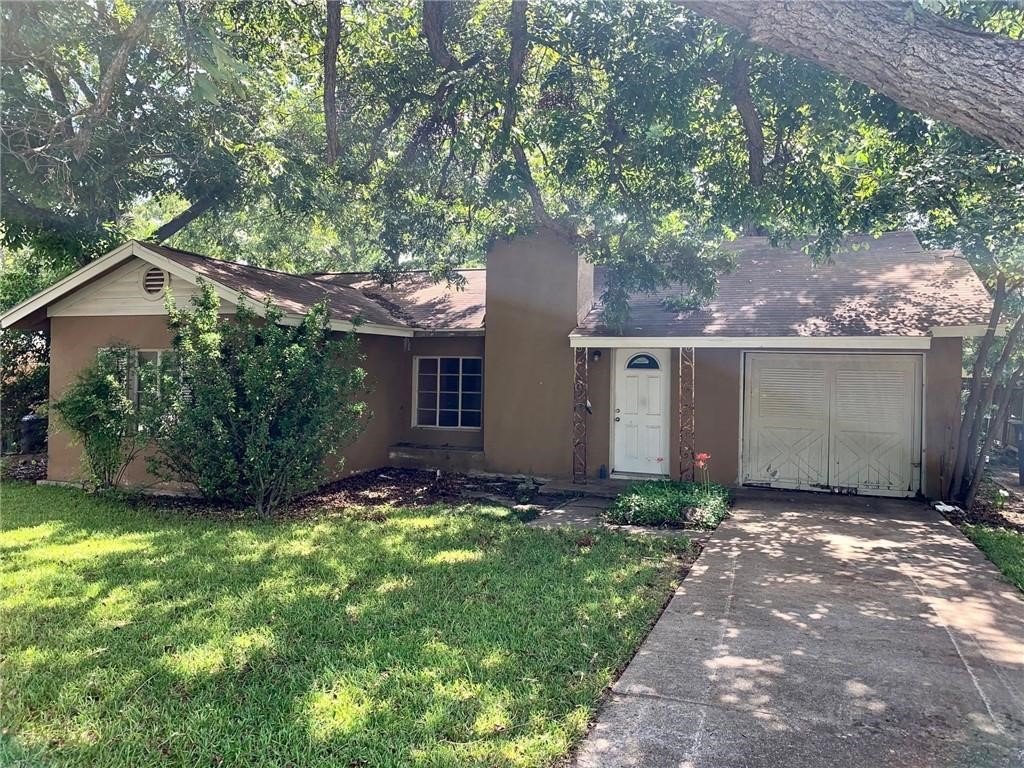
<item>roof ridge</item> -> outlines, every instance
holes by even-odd
[[[372,276],[374,273],[368,270],[362,270],[358,271],[340,271],[336,272],[328,271],[318,271],[303,273],[302,274],[308,277],[335,276],[357,276],[361,275]],[[397,275],[430,274],[430,270],[422,269],[416,269],[414,270],[402,270],[396,273]],[[487,267],[467,267],[455,269],[456,272],[486,272]]]

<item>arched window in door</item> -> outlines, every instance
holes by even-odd
[[[626,367],[628,369],[660,369],[658,361],[654,356],[647,354],[638,354],[631,357],[628,361]]]

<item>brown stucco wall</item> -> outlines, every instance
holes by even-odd
[[[351,445],[343,449],[344,463],[340,471],[336,460],[328,459],[328,474],[334,477],[388,465],[388,447],[398,442],[481,448],[483,443],[482,431],[461,431],[418,429],[411,426],[412,354],[483,356],[484,341],[482,337],[425,339],[407,339],[387,336],[360,335],[360,347],[370,389],[365,398],[371,412],[365,428]],[[164,349],[172,346],[165,315],[109,317],[56,317],[51,319],[51,355],[50,386],[51,398],[59,397],[81,369],[94,360],[98,348],[121,342],[141,348]],[[76,481],[82,478],[80,448],[54,423],[50,423],[48,479],[62,481]],[[145,471],[145,458],[139,457],[128,469],[125,483],[136,486],[151,486],[156,480]]]
[[[147,316],[87,317],[55,317],[51,319],[50,386],[50,399],[58,399],[78,373],[94,359],[99,348],[122,342],[141,348],[156,349],[170,348],[171,336],[164,316]],[[50,422],[50,431],[48,445],[48,479],[69,482],[82,480],[80,447],[72,443],[71,435],[61,429],[54,417]],[[124,480],[130,485],[148,485],[155,481],[145,470],[145,459],[139,456],[128,469]]]
[[[734,486],[739,476],[742,382],[742,349],[698,348],[695,352],[695,450],[710,453],[709,473],[712,480]],[[924,494],[934,498],[941,496],[941,477],[946,477],[960,416],[961,339],[956,338],[936,338],[925,355],[924,430]],[[610,422],[612,405],[611,391],[613,350],[603,348],[599,360],[593,360],[593,349],[589,353],[589,396],[595,413],[588,418],[588,476],[597,477],[601,463],[612,470]],[[678,350],[672,349],[671,399],[671,475],[678,478],[678,386],[679,364]]]
[[[573,354],[567,338],[591,303],[593,287],[587,289],[588,275],[592,286],[592,267],[581,260],[568,242],[545,230],[535,236],[497,244],[488,255],[487,306],[487,340],[485,354],[484,443],[487,466],[491,471],[565,477],[571,474],[571,422],[573,402]]]
[[[925,493],[929,498],[943,498],[943,484],[948,483],[950,466],[955,450],[954,445],[960,422],[961,412],[962,339],[952,338],[933,338],[931,348],[925,355],[924,449]]]

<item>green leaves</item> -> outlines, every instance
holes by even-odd
[[[168,302],[180,375],[180,385],[168,388],[170,395],[155,438],[158,452],[150,467],[165,478],[191,482],[208,498],[254,507],[260,514],[269,516],[299,493],[314,488],[324,477],[326,458],[335,454],[360,431],[367,412],[359,397],[363,394],[365,373],[359,366],[358,340],[354,332],[337,339],[332,334],[326,306],[319,304],[296,326],[281,325],[282,313],[268,303],[260,314],[242,305],[231,319],[220,316],[217,295],[206,284],[190,310],[177,310]]]

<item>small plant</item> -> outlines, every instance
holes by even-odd
[[[130,395],[129,386],[133,363],[136,358],[134,349],[124,344],[98,351],[95,361],[84,369],[61,397],[52,404],[61,425],[71,433],[83,449],[83,463],[90,482],[98,489],[111,489],[119,486],[129,465],[147,444],[147,433],[140,425],[140,409]]]
[[[622,524],[681,527],[712,529],[726,516],[729,502],[729,491],[723,486],[709,482],[700,483],[659,480],[635,482],[616,499],[608,510],[607,517],[611,522]]]
[[[706,492],[710,490],[709,465],[711,454],[704,452],[700,452],[695,455],[694,460],[694,466],[700,473],[701,480],[700,481],[703,488]]]

